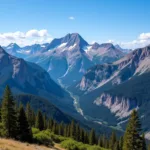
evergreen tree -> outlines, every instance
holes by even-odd
[[[79,141],[80,139],[80,129],[79,124],[76,124],[76,130],[75,128],[76,132],[75,130],[76,135],[75,136],[75,140]]]
[[[117,141],[114,145],[113,150],[120,150],[119,141]]]
[[[80,134],[79,132],[80,136],[80,142],[84,142],[84,131],[81,127],[80,129]]]
[[[27,119],[23,106],[20,106],[18,120],[18,128],[19,140],[24,141],[26,141],[31,142],[32,140],[32,132],[28,122]]]
[[[32,115],[31,116],[32,120],[31,125],[33,127],[35,127],[36,117],[35,113],[32,109]]]
[[[36,119],[35,127],[39,129],[39,130],[43,130],[44,129],[44,125],[43,116],[40,110],[39,110],[37,114]]]
[[[70,137],[70,125],[68,125],[67,128],[67,137]]]
[[[84,133],[84,143],[88,144],[89,143],[88,138],[88,134],[85,130]]]
[[[64,125],[64,134],[63,134],[66,138],[67,136],[67,125]]]
[[[98,140],[98,145],[101,147],[105,146],[103,144],[103,138],[100,136]]]
[[[47,117],[45,113],[43,118],[44,124],[44,128],[46,131],[47,127]]]
[[[32,112],[33,113],[29,103],[29,101],[26,106],[26,114],[27,120],[31,128],[33,125],[33,124],[32,118],[33,120],[32,116],[33,118],[32,114],[33,116]]]
[[[123,136],[121,136],[119,142],[119,144],[120,150],[124,149],[123,148]]]
[[[136,110],[133,110],[133,111],[129,120],[129,122],[126,129],[124,137],[123,148],[123,150],[138,150],[142,149],[142,143],[141,145],[142,141],[140,136],[141,130],[141,126],[138,115]]]
[[[70,126],[70,134],[71,138],[75,139],[76,133],[75,134],[76,129],[75,131],[75,124],[73,119]]]
[[[116,142],[117,141],[115,132],[113,132],[110,138],[110,141],[109,148],[112,150],[114,149],[114,145]]]
[[[17,114],[15,110],[15,105],[11,91],[9,87],[10,86],[6,86],[6,87],[3,98],[2,103],[2,107],[1,112],[2,122],[6,138],[7,137],[16,138],[17,132]]]
[[[64,126],[62,121],[58,126],[58,133],[59,135],[63,135],[64,130]]]
[[[140,150],[147,150],[146,142],[145,139],[145,135],[143,133],[142,138],[142,149]]]
[[[96,139],[95,130],[93,128],[90,132],[89,139],[89,144],[92,145],[96,144]]]

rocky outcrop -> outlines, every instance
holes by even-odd
[[[109,108],[111,112],[115,114],[115,116],[119,118],[120,119],[124,118],[129,116],[133,109],[138,109],[137,101],[135,99],[131,99],[123,97],[113,96],[109,94],[105,93],[104,93],[94,101],[94,104],[98,106],[102,105],[108,108],[108,110]]]

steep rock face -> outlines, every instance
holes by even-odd
[[[17,58],[8,54],[0,47],[0,95],[1,97],[6,85],[10,86],[14,94],[27,93],[36,95],[47,98],[47,99],[51,100],[51,102],[58,106],[62,109],[65,110],[69,111],[74,110],[73,106],[73,102],[68,93],[66,92],[58,85],[52,80],[47,72],[37,65],[36,64],[27,62],[22,59]]]
[[[108,108],[108,110],[109,108],[111,112],[115,114],[115,116],[119,118],[120,119],[121,119],[125,118],[129,116],[133,109],[138,109],[138,107],[137,100],[123,97],[116,96],[112,96],[112,95],[106,93],[102,93],[94,102],[94,104],[98,106],[102,105]]]

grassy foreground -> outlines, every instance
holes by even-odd
[[[64,150],[62,149],[57,146],[57,148],[50,148],[45,146],[33,144],[24,143],[10,139],[0,139],[0,150]]]

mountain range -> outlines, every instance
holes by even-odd
[[[115,47],[113,44],[109,43],[97,44],[99,43],[89,44],[77,33],[71,33],[73,34],[68,34],[65,36],[61,38],[54,39],[50,42],[52,43],[41,44],[43,45],[37,44],[33,45],[24,47],[21,48],[14,43],[11,44],[4,48],[7,52],[15,56],[23,58],[28,61],[33,62],[39,65],[47,71],[50,75],[53,80],[58,83],[61,83],[62,85],[67,87],[75,83],[81,79],[86,70],[93,66],[93,65],[106,63],[110,63],[114,61],[119,59],[125,55],[125,53],[121,50]]]
[[[142,121],[143,127],[146,133],[146,136],[149,137],[149,112],[150,114],[149,107],[149,102],[150,96],[149,92],[150,84],[150,46],[145,46],[147,47],[137,49],[133,51],[119,60],[114,62],[111,64],[107,64],[97,65],[89,69],[82,78],[82,80],[70,88],[73,93],[79,97],[80,107],[87,118],[90,117],[96,121],[102,124],[107,124],[108,126],[112,126],[119,129],[124,129],[125,125],[132,110],[135,109],[139,111],[140,117]]]
[[[149,117],[150,95],[148,90],[150,86],[150,45],[143,48],[139,48],[135,50],[123,49],[118,45],[114,45],[110,43],[105,43],[101,44],[97,43],[90,44],[83,39],[79,34],[75,33],[71,34],[67,34],[65,37],[55,39],[48,43],[40,45],[41,44],[35,44],[30,46],[20,47],[14,43],[11,44],[6,47],[0,48],[0,78],[2,82],[0,82],[0,94],[1,94],[6,84],[9,84],[16,95],[21,94],[30,94],[46,98],[62,111],[78,118],[83,119],[82,116],[92,126],[100,126],[107,127],[123,131],[128,120],[130,114],[133,109],[138,110],[143,126],[147,138],[150,138],[150,124],[148,123]],[[78,111],[81,115],[77,114]]]

